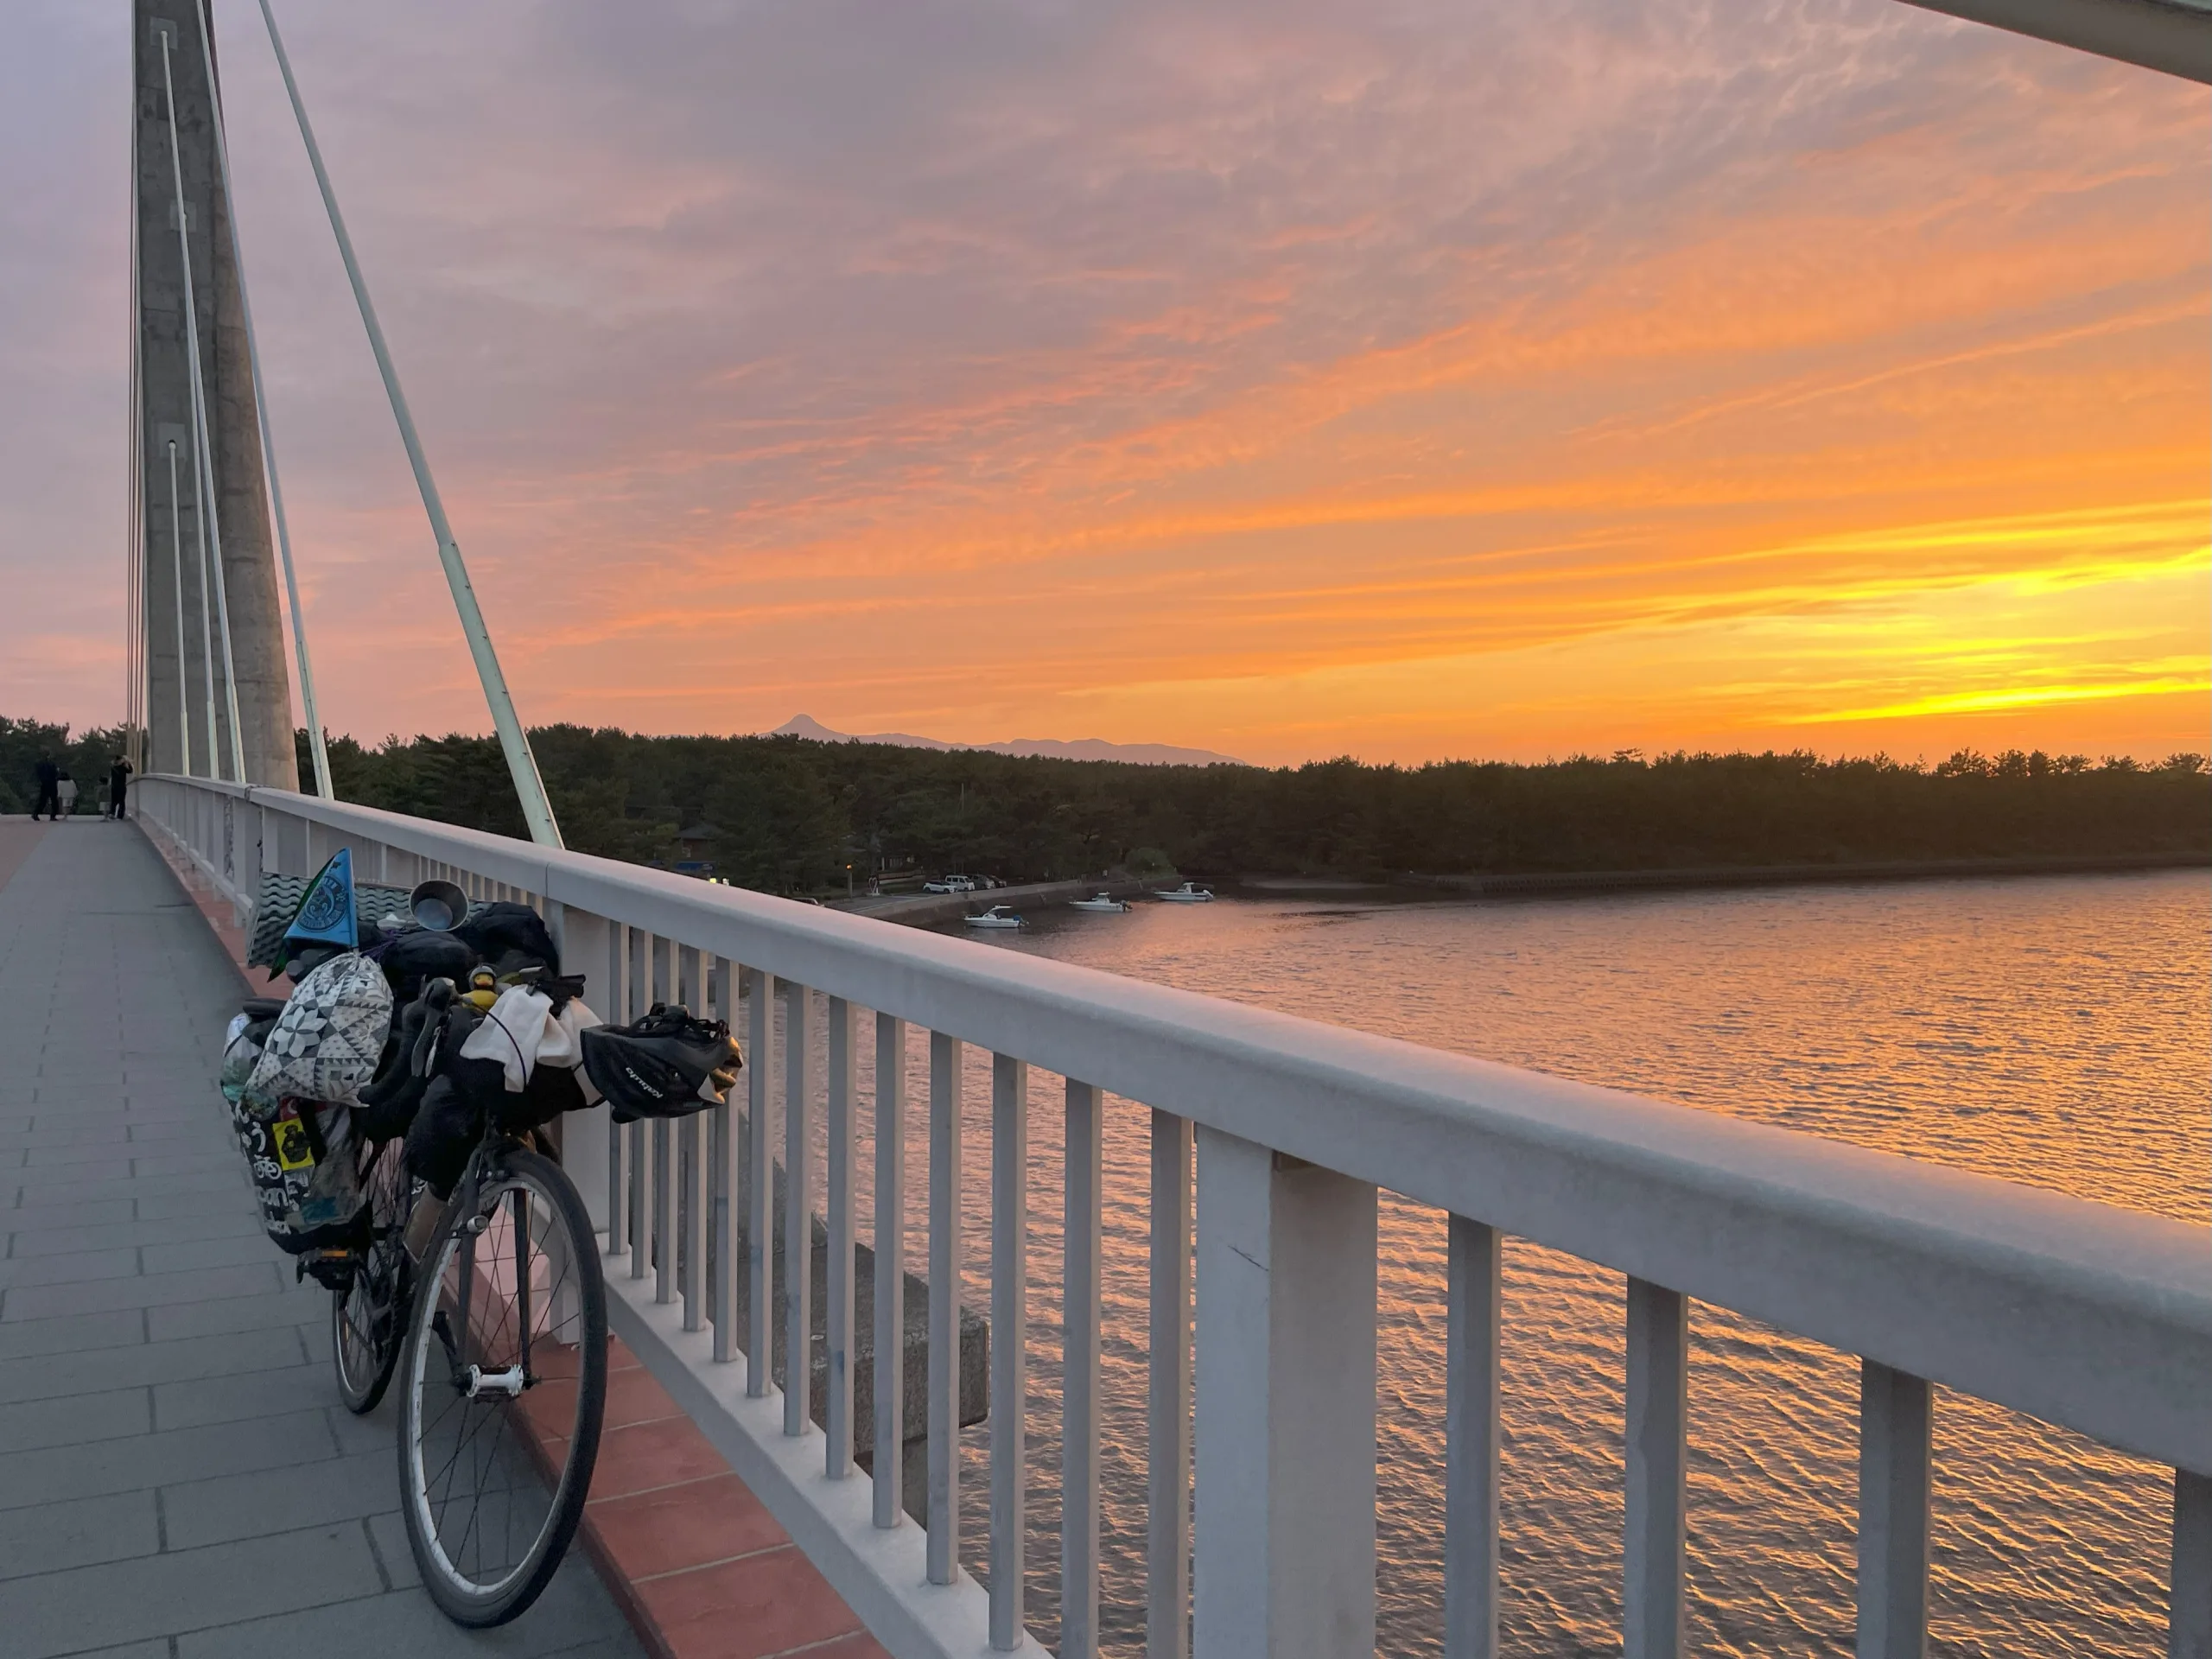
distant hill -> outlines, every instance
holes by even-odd
[[[1160,766],[1244,765],[1234,757],[1205,750],[1157,744],[1119,744],[1095,738],[1067,741],[1023,738],[977,745],[958,744],[909,734],[897,733],[856,734],[836,732],[801,713],[766,735],[789,736],[824,742],[855,741],[939,751],[978,750],[1021,757],[1041,757]]]

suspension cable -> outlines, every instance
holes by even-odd
[[[141,635],[143,618],[143,569],[145,556],[142,464],[143,423],[137,188],[134,129],[130,229],[129,443],[126,465],[125,568],[126,644],[124,671],[126,678],[122,753],[136,766],[141,761],[137,734],[140,709],[141,677],[143,667]]]
[[[180,252],[182,265],[188,350],[198,471],[199,521],[203,566],[201,575],[203,635],[211,632],[207,613],[208,573],[212,569],[213,599],[219,618],[232,781],[245,782],[230,623],[227,608],[213,463],[199,341],[170,56],[170,35],[166,30],[161,35]],[[205,641],[211,777],[221,777],[214,728],[212,639]]]
[[[202,57],[213,111],[215,149],[221,186],[228,208],[226,219],[246,340],[264,464],[288,597],[305,719],[308,729],[316,794],[326,799],[334,798],[322,725],[320,721],[302,604],[275,454],[267,398],[248,293],[234,191],[228,161],[226,123],[214,72],[207,0],[196,0],[202,43]]]
[[[450,589],[532,841],[557,849],[563,844],[552,809],[430,471],[371,300],[268,0],[259,0],[271,43],[397,425],[421,493]]]
[[[179,509],[177,469],[177,442],[173,439],[167,442],[168,467],[171,539],[174,567],[178,689],[178,727],[181,739],[182,773],[188,777],[193,773],[185,640],[183,566]]]

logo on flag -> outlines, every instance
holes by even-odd
[[[341,848],[332,855],[310,885],[285,932],[285,945],[316,943],[330,944],[349,950],[359,947],[356,907],[349,849]]]

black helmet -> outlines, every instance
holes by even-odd
[[[609,1103],[615,1122],[628,1122],[642,1117],[674,1117],[690,1115],[723,1100],[742,1062],[726,1021],[709,1022],[693,1017],[685,1007],[656,1004],[645,1016],[626,1027],[600,1026],[586,1029],[582,1035],[582,1067],[593,1084]]]

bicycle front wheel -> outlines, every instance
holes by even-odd
[[[448,1207],[413,1296],[404,1360],[398,1442],[403,1514],[424,1587],[449,1619],[474,1628],[505,1624],[529,1607],[553,1576],[580,1521],[598,1448],[606,1387],[607,1308],[596,1243],[579,1195],[558,1166],[537,1153],[512,1147],[498,1154],[466,1214],[459,1193]]]

